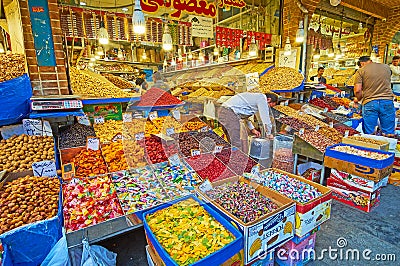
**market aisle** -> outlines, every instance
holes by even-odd
[[[324,258],[307,264],[308,266],[331,265],[399,265],[400,256],[400,213],[398,204],[400,201],[400,188],[391,185],[381,190],[381,204],[377,209],[368,214],[339,203],[337,201],[333,201],[332,211],[330,220],[322,225],[321,231],[317,233],[316,248],[316,255],[319,257],[323,249],[338,249],[338,251],[331,251],[331,257],[337,255],[340,259],[340,249],[337,245],[337,240],[343,237],[348,244],[342,248],[343,260],[337,260],[331,259],[327,250],[324,254]],[[138,266],[147,265],[147,261],[145,251],[146,240],[142,228],[130,233],[98,243],[112,251],[119,253],[117,259],[118,265],[128,266]],[[396,255],[397,262],[379,262],[362,260],[362,253],[366,248],[372,251],[370,255],[371,258],[378,254],[387,254],[391,253]],[[346,260],[345,256],[347,249],[358,249],[360,256],[360,260]],[[350,259],[352,255],[348,252]]]

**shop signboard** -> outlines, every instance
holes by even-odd
[[[186,2],[176,1],[171,1],[157,0],[153,1],[145,0],[141,0],[140,2],[143,12],[153,14],[157,12],[163,8],[167,8],[172,10],[169,17],[178,19],[185,13],[200,15],[212,18],[216,16],[217,12],[217,8],[216,3],[212,2],[208,3],[207,1],[203,0],[195,0]]]
[[[213,20],[212,18],[200,16],[190,15],[189,20],[192,24],[192,36],[194,37],[213,38]]]

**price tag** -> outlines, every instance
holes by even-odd
[[[117,142],[119,140],[123,140],[123,135],[121,133],[117,133],[112,139],[113,142]]]
[[[149,119],[152,121],[157,118],[158,118],[158,115],[156,111],[152,112],[150,112],[149,115]]]
[[[199,130],[202,132],[207,132],[208,131],[208,127],[206,126],[202,128]]]
[[[286,100],[284,103],[285,106],[288,106],[289,104],[289,100]]]
[[[344,136],[347,137],[349,136],[349,130],[346,130]]]
[[[209,180],[204,181],[199,187],[199,190],[204,193],[213,189],[213,188]]]
[[[304,134],[305,130],[306,129],[302,128],[299,130],[299,134],[302,135]]]
[[[319,125],[316,125],[315,131],[317,131],[321,128],[320,127]]]
[[[98,116],[94,118],[94,123],[97,124],[101,124],[105,122],[105,120],[103,116]]]
[[[326,92],[323,92],[323,97],[327,96],[326,95]]]
[[[286,103],[282,102],[281,101],[280,106],[284,106],[285,104]]]
[[[132,113],[130,112],[127,112],[123,113],[123,122],[132,122]]]
[[[135,139],[138,141],[142,140],[143,138],[144,140],[145,134],[144,132],[140,132],[140,133],[135,134]]]
[[[260,87],[259,86],[259,73],[257,72],[253,72],[255,73],[251,73],[245,74],[246,80],[246,85],[247,91],[251,91],[252,89]]]
[[[340,97],[345,97],[346,93],[345,91],[341,91],[340,95],[342,96]]]
[[[44,121],[42,124],[42,120],[30,119],[23,119],[22,121],[23,125],[24,133],[28,135],[35,136],[53,136],[50,124],[48,121]]]
[[[172,115],[176,120],[180,121],[181,119],[181,114],[179,110],[174,110],[172,111]]]
[[[86,115],[84,116],[78,116],[76,117],[79,124],[87,125],[90,126],[91,124],[89,119]]]
[[[87,141],[86,148],[89,149],[96,151],[99,150],[100,142],[98,138],[94,137],[87,137]]]
[[[251,170],[251,174],[254,175],[258,175],[260,171],[260,165],[258,164],[254,166],[253,166]]]
[[[48,160],[44,161],[36,162],[32,163],[32,167],[34,176],[43,177],[56,177],[57,175],[57,171],[56,166],[54,161],[50,160]]]
[[[172,166],[176,165],[180,165],[181,163],[180,159],[178,155],[179,154],[176,154],[172,155],[172,156],[168,158],[169,162]]]
[[[335,93],[334,97],[335,95],[335,97],[339,97],[340,94],[339,93]]]
[[[317,98],[317,96],[315,95],[313,95],[312,98],[313,99]]]
[[[174,128],[167,128],[166,131],[166,135],[169,136],[173,135],[175,132]]]
[[[330,122],[329,124],[330,128],[331,128],[335,127],[333,126],[333,122]]]
[[[65,180],[71,180],[75,175],[75,170],[74,163],[70,163],[62,165],[62,179]]]
[[[324,108],[324,111],[325,113],[328,112],[328,108]]]
[[[303,116],[301,115],[305,114],[301,111],[299,111],[299,115]]]
[[[191,152],[191,156],[199,156],[201,154],[200,150],[196,149],[192,149]]]
[[[220,153],[222,151],[223,147],[222,145],[217,145],[214,147],[214,151],[212,152],[216,153]]]

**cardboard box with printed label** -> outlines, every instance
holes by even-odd
[[[394,160],[394,153],[371,149],[354,146],[347,144],[337,144],[327,148],[325,154],[324,161],[324,165],[329,168],[336,169],[342,171],[377,182],[386,177],[390,175],[392,171]],[[363,150],[382,154],[389,155],[389,157],[382,160],[378,160],[370,158],[362,157],[356,155],[340,152],[333,149],[338,146],[349,146],[354,148]]]
[[[317,183],[311,181],[299,176],[292,174],[286,172],[278,169],[268,169],[264,171],[261,171],[259,175],[261,179],[259,178],[258,182],[263,182],[262,178],[263,173],[267,171],[273,171],[282,174],[284,174],[292,178],[297,179],[302,182],[306,183],[316,188],[320,192],[322,193],[322,196],[316,198],[304,204],[296,201],[296,216],[295,231],[295,235],[302,237],[326,221],[330,218],[331,205],[332,199],[332,191],[328,188]]]
[[[316,232],[306,238],[301,242],[297,244],[292,241],[288,242],[281,247],[276,250],[275,261],[278,265],[283,266],[300,266],[304,265],[313,259],[313,254],[315,254],[314,247],[315,249]]]
[[[387,185],[389,177],[389,176],[386,177],[377,182],[354,175],[335,169],[331,169],[331,171],[330,178],[336,182],[334,183],[340,184],[341,189],[342,188],[346,188],[348,190],[356,191],[359,189],[366,192],[373,192],[382,187]]]
[[[227,179],[212,183],[213,188],[229,182],[245,182],[253,187],[264,196],[269,198],[280,207],[276,210],[271,212],[256,220],[249,223],[245,223],[227,211],[200,190],[196,190],[196,192],[200,198],[206,202],[211,203],[211,206],[216,210],[226,219],[236,226],[241,231],[244,236],[244,250],[245,266],[257,261],[269,251],[286,242],[292,238],[294,234],[295,210],[295,202],[265,187],[249,181],[242,177],[232,177]]]

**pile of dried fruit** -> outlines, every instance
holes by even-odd
[[[196,201],[192,199],[188,199],[177,203],[164,209],[159,210],[154,213],[147,216],[146,219],[152,232],[155,236],[161,245],[178,265],[190,265],[221,249],[226,245],[232,242],[236,238],[217,221]]]
[[[295,69],[287,67],[275,67],[269,71],[264,75],[260,79],[260,88],[264,93],[264,90],[278,91],[281,90],[291,90],[301,85],[304,79],[303,75]]]
[[[98,124],[94,124],[94,128],[96,133],[96,136],[99,138],[101,143],[106,143],[111,141],[115,135],[120,134],[122,134],[123,130],[123,123],[122,121],[112,120],[108,120],[103,123]]]
[[[90,149],[86,150],[87,149],[83,149],[70,161],[74,163],[75,171],[75,177],[81,178],[98,175],[99,174],[104,174],[108,172],[107,167],[103,158],[100,150],[94,151]]]
[[[58,178],[24,176],[4,184],[0,189],[0,235],[8,231],[27,224],[51,218],[57,214],[58,208],[60,185]]]
[[[0,82],[1,82],[13,79],[22,76],[25,72],[25,56],[21,54],[0,54]]]
[[[374,139],[361,136],[351,136],[347,138],[352,139],[354,140],[363,142],[377,145],[383,145],[388,144],[388,142]]]
[[[134,85],[128,81],[120,77],[116,76],[112,74],[103,74],[108,80],[116,86],[121,89],[129,89],[134,87]]]
[[[327,147],[331,146],[338,143],[336,143],[330,139],[312,130],[305,130],[303,134],[300,134],[296,133],[296,135],[300,137],[302,139],[310,144],[321,152],[324,153]]]

